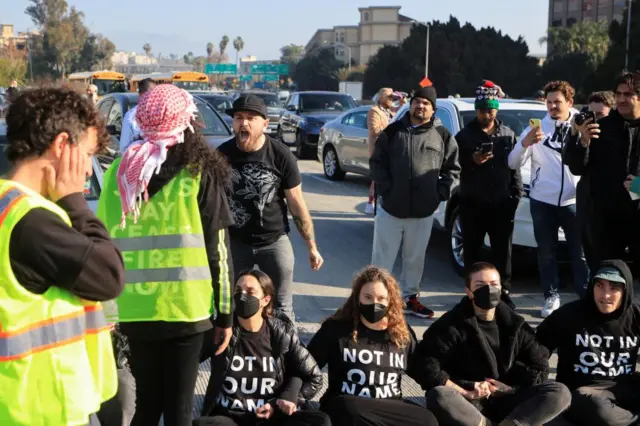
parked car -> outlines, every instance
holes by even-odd
[[[228,126],[231,128],[233,127],[233,118],[226,113],[226,110],[232,107],[233,102],[233,98],[229,96],[218,93],[212,94],[198,94],[197,97],[205,101],[213,108],[218,112]]]
[[[137,105],[138,101],[138,93],[112,93],[102,98],[99,102],[97,106],[106,123],[108,132],[112,135],[111,149],[119,152],[119,141],[122,128],[122,120],[127,111]],[[198,108],[198,121],[201,126],[200,130],[209,144],[215,148],[233,137],[233,133],[231,129],[224,121],[220,114],[216,111],[204,100],[194,95],[194,100]]]
[[[296,147],[296,155],[301,159],[313,155],[317,148],[320,130],[327,122],[356,107],[356,103],[350,95],[336,92],[318,91],[310,91],[306,92],[293,92],[287,101],[284,112],[280,119],[277,130],[277,137],[285,144]]]
[[[366,115],[370,106],[363,106],[348,111],[327,124],[322,128],[317,149],[318,160],[322,162],[325,176],[332,180],[339,180],[344,178],[347,172],[369,176],[369,158],[367,140]],[[434,215],[434,225],[446,230],[451,241],[450,250],[451,259],[455,268],[460,272],[464,269],[463,255],[464,245],[459,214],[459,193],[457,187],[452,189],[452,197],[446,202],[442,202]],[[528,125],[530,117],[542,119],[547,113],[546,106],[540,102],[505,99],[501,101],[498,117],[519,136]],[[454,135],[463,127],[475,118],[474,98],[462,98],[454,99],[448,98],[437,100],[436,120]],[[537,248],[533,231],[533,224],[529,208],[530,161],[521,170],[525,193],[516,212],[513,239],[514,246]],[[397,113],[392,122],[401,118],[410,109],[407,103]],[[559,240],[564,241],[564,233],[560,229]],[[484,242],[489,246],[488,236]]]

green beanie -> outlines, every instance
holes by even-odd
[[[489,81],[485,81],[482,85],[477,88],[476,92],[475,109],[499,109],[499,89],[493,82]]]

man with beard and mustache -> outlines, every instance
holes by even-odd
[[[522,194],[522,181],[519,169],[512,170],[507,163],[508,155],[516,144],[515,133],[496,118],[499,107],[499,88],[492,82],[488,81],[477,88],[475,106],[477,118],[468,124],[455,137],[459,147],[461,168],[460,197],[460,210],[464,239],[464,263],[466,268],[481,260],[481,251],[484,245],[485,234],[489,234],[494,261],[502,277],[502,300],[513,309],[515,306],[510,298],[511,266],[511,239],[513,231],[515,212]]]
[[[220,152],[225,155],[232,167],[232,186],[229,191],[228,198],[235,225],[230,228],[231,248],[234,270],[239,271],[252,268],[256,265],[273,279],[276,289],[275,308],[283,312],[294,322],[292,294],[294,261],[294,253],[288,234],[290,229],[287,214],[287,207],[291,213],[297,228],[307,245],[309,262],[312,269],[317,272],[324,262],[317,248],[312,220],[303,197],[300,174],[295,158],[287,146],[264,134],[269,122],[265,103],[260,97],[250,94],[238,98],[226,112],[233,117],[234,138],[219,147]]]
[[[590,201],[588,215],[587,232],[589,244],[593,251],[594,261],[625,258],[627,247],[634,262],[633,267],[637,269],[640,262],[640,202],[637,198],[637,194],[631,194],[629,185],[634,177],[640,176],[640,70],[621,75],[614,83],[616,108],[606,117],[599,119],[594,124],[589,118],[579,127],[575,122],[572,131],[571,142],[567,147],[564,159],[573,173],[580,175],[589,187],[584,191],[589,193]]]
[[[445,127],[434,123],[437,94],[434,87],[428,86],[415,91],[411,98],[409,113],[383,130],[376,142],[370,161],[371,175],[383,200],[375,218],[373,243],[372,264],[391,271],[402,243],[403,270],[400,281],[407,312],[422,318],[431,318],[435,313],[419,302],[420,284],[423,273],[425,256],[433,224],[433,214],[441,202],[450,198],[451,189],[459,176],[458,147],[454,138]]]
[[[634,302],[633,276],[623,260],[607,260],[599,264],[584,298],[564,305],[541,323],[536,330],[537,341],[548,349],[550,354],[557,349],[557,381],[566,385],[572,392],[572,403],[565,416],[576,425],[605,426],[613,425],[620,426],[636,425],[640,417],[640,378],[636,365],[640,344],[640,305]]]
[[[545,318],[560,307],[559,282],[557,257],[559,227],[563,229],[572,263],[575,291],[579,296],[583,295],[587,285],[589,273],[582,245],[579,225],[576,216],[576,187],[579,180],[563,163],[562,154],[569,141],[571,133],[571,121],[578,112],[572,108],[575,91],[571,85],[564,81],[552,81],[544,87],[548,112],[539,125],[533,127],[529,126],[524,130],[508,159],[511,169],[519,169],[531,158],[530,210],[533,222],[534,234],[538,248],[538,260],[541,283],[544,291],[545,303],[540,315]]]

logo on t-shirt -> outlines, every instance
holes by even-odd
[[[276,360],[272,357],[238,356],[233,357],[223,384],[222,391],[218,396],[217,403],[221,406],[233,411],[254,412],[275,395]]]
[[[397,398],[402,396],[399,379],[400,374],[406,369],[406,363],[405,354],[388,351],[354,347],[355,345],[343,348],[343,361],[347,367],[346,377],[342,384],[341,389],[342,394],[373,398]]]
[[[602,336],[595,334],[576,334],[575,346],[579,348],[586,348],[579,354],[579,363],[574,363],[574,372],[595,376],[608,377],[613,377],[632,374],[635,370],[636,366],[636,359],[638,348],[638,337],[624,336],[615,337],[613,336]]]

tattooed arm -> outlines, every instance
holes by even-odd
[[[309,252],[309,259],[313,270],[318,270],[322,264],[323,260],[318,251],[314,233],[313,223],[305,201],[303,195],[301,185],[285,190],[286,200],[294,222],[300,234],[307,245]]]

